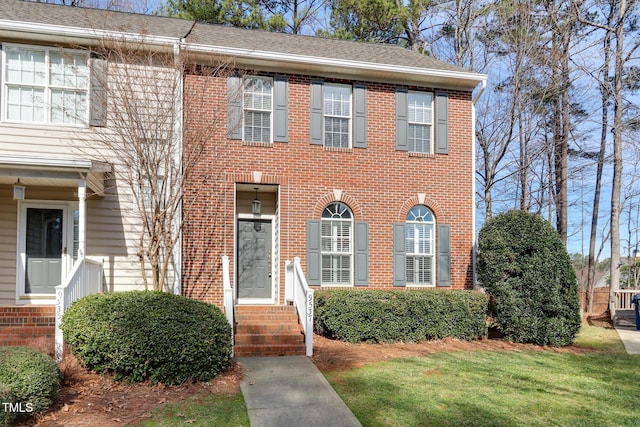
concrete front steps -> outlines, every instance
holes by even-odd
[[[282,306],[249,306],[237,305],[234,309],[235,337],[234,346],[234,353],[236,357],[268,356],[282,356],[305,355],[304,335],[296,312],[295,307],[286,305]]]

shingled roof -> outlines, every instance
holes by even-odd
[[[43,34],[51,33],[63,37],[76,37],[83,33],[90,38],[92,32],[96,38],[100,33],[123,33],[153,38],[155,42],[168,44],[186,40],[187,47],[196,49],[200,51],[234,56],[240,64],[271,64],[276,67],[285,65],[296,71],[311,71],[314,66],[322,73],[349,76],[360,74],[370,79],[375,71],[379,79],[394,78],[415,81],[426,80],[425,76],[429,76],[430,81],[442,84],[449,82],[453,85],[472,89],[479,83],[485,80],[485,76],[394,45],[348,41],[310,36],[295,35],[198,23],[190,20],[39,3],[20,0],[1,0],[0,5],[0,36],[20,26],[21,31]]]

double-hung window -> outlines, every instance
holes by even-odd
[[[424,206],[419,205],[413,207],[408,213],[406,218],[405,233],[406,261],[406,283],[410,285],[434,286],[435,230],[435,221],[432,212]]]
[[[319,80],[312,80],[310,84],[310,144],[322,146],[328,149],[340,149],[367,148],[367,89],[365,85],[359,84],[350,85],[329,83]]]
[[[353,217],[349,208],[343,203],[335,202],[327,206],[322,213],[321,228],[321,254],[322,258],[321,273],[321,281],[322,285],[351,285],[351,278],[353,251]]]
[[[273,79],[262,77],[248,77],[244,79],[243,92],[243,141],[271,143],[273,89]]]
[[[433,94],[426,92],[408,92],[408,152],[432,154],[433,116]]]
[[[351,137],[351,87],[344,85],[325,84],[323,97],[324,101],[324,146],[331,148],[349,148]]]
[[[88,123],[89,81],[88,54],[82,52],[64,49],[4,44],[3,48],[2,105],[3,119],[11,121],[33,122],[47,124],[67,124],[76,125]]]
[[[395,92],[396,102],[395,120],[396,124],[396,150],[414,153],[420,156],[426,155],[449,154],[449,148],[449,95],[445,92],[410,91],[404,88],[397,88]]]

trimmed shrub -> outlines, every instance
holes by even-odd
[[[65,339],[81,362],[88,368],[98,372],[112,372],[117,380],[136,382],[148,379],[154,382],[177,384],[190,380],[210,380],[228,367],[231,351],[231,329],[223,313],[215,306],[178,295],[156,291],[131,291],[90,295],[75,302],[64,314],[61,327]]]
[[[478,277],[490,297],[489,312],[506,338],[512,341],[534,343],[540,345],[562,346],[571,344],[575,339],[581,324],[576,276],[565,247],[558,233],[549,223],[537,215],[521,211],[509,211],[486,222],[479,235]]]
[[[54,360],[50,357],[31,348],[25,347],[0,347],[0,402],[4,403],[0,410],[0,422],[8,423],[16,417],[32,415],[46,411],[55,400],[62,377],[58,367]],[[5,410],[5,403],[9,405],[9,410]]]
[[[413,342],[450,337],[466,340],[471,340],[486,335],[486,323],[487,299],[485,295],[476,291],[412,290],[408,291],[364,290],[320,290],[315,292],[314,326],[317,333],[331,338],[354,343],[359,342],[385,342],[408,341]]]

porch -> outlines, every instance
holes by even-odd
[[[635,313],[635,306],[632,304],[633,296],[640,293],[640,289],[626,289],[624,290],[618,290],[614,292],[614,309],[612,315],[612,319],[615,326],[627,328],[636,328]]]
[[[83,295],[101,291],[103,283],[103,268],[101,262],[86,259],[87,212],[86,201],[89,195],[103,196],[105,175],[111,171],[111,166],[105,163],[86,159],[57,158],[44,158],[32,156],[12,156],[2,155],[0,159],[0,234],[3,238],[0,247],[0,345],[37,345],[37,337],[45,337],[45,342],[53,343],[56,324],[62,316],[58,312]]]

